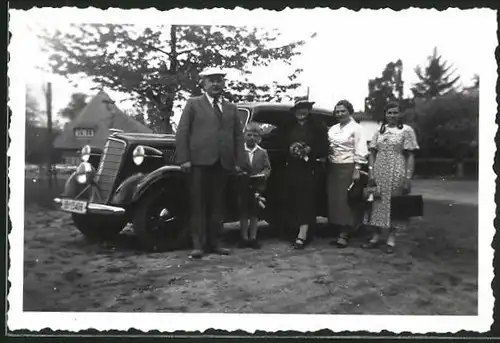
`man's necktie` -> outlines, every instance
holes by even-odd
[[[218,105],[218,99],[216,98],[214,98],[213,104],[214,112],[219,119],[222,119],[222,113]]]

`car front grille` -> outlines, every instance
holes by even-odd
[[[160,150],[163,152],[165,164],[169,165],[171,164],[175,164],[175,150],[171,148],[164,148]]]
[[[93,191],[90,199],[92,202],[105,203],[109,201],[118,172],[122,161],[123,155],[125,151],[126,143],[122,141],[114,139],[109,139],[106,143],[103,152],[97,172],[95,181],[100,191],[100,197]]]

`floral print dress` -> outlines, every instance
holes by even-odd
[[[405,151],[413,151],[419,149],[418,144],[414,130],[410,126],[405,125],[400,129],[396,127],[392,128],[386,126],[385,133],[376,132],[368,148],[376,151],[376,157],[373,172],[375,181],[380,190],[381,197],[373,202],[371,213],[366,221],[367,224],[383,228],[402,228],[406,226],[407,221],[397,221],[391,222],[391,196],[402,195],[403,185],[406,175],[406,166]]]

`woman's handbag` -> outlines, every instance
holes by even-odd
[[[405,220],[414,217],[423,216],[423,197],[420,195],[404,195],[400,196],[393,196],[391,199],[391,219],[396,220]]]
[[[373,201],[378,200],[381,198],[381,192],[380,187],[376,184],[374,180],[367,180],[366,185],[363,190],[363,200],[366,202],[371,204]]]
[[[351,183],[347,190],[348,203],[352,206],[356,205],[365,201],[366,197],[365,196],[365,190],[368,183],[368,177],[366,173],[360,173],[360,178],[356,180]]]

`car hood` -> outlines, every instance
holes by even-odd
[[[156,145],[175,145],[175,134],[165,134],[143,133],[115,133],[114,137],[124,140],[131,144],[137,144],[150,145],[154,147]]]

